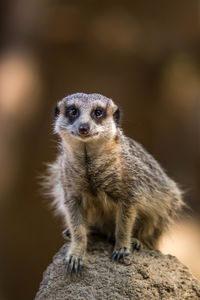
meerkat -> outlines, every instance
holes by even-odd
[[[87,247],[88,234],[94,230],[116,240],[111,259],[115,261],[123,261],[126,256],[130,254],[133,248],[138,249],[142,246],[152,249],[157,247],[158,239],[183,208],[182,193],[175,182],[169,178],[156,160],[138,143],[124,134],[120,126],[120,109],[112,100],[100,94],[75,93],[64,98],[56,105],[55,112],[54,132],[60,136],[60,152],[55,162],[49,165],[48,185],[51,190],[57,211],[62,215],[67,229],[66,233],[71,239],[70,246],[65,258],[67,269],[70,273],[74,272],[81,273],[83,262]]]

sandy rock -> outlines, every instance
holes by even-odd
[[[96,241],[90,245],[87,253],[84,267],[82,277],[71,276],[65,272],[64,256],[68,247],[66,243],[54,257],[52,262],[44,273],[42,282],[36,296],[35,300],[42,300],[46,299],[51,300],[84,299],[91,300],[98,299],[121,300],[132,299],[136,300],[155,299],[168,299],[185,300],[200,299],[200,282],[193,277],[186,266],[180,263],[177,258],[170,255],[164,255],[157,250],[148,250],[134,251],[130,256],[126,258],[125,264],[113,262],[110,259],[112,251],[112,245],[106,242]]]

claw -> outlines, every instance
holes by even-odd
[[[70,274],[72,277],[72,274],[74,266],[74,261],[73,257],[71,257],[70,268]]]
[[[82,274],[82,263],[81,265],[82,258],[80,258],[78,259],[77,272],[80,273],[80,277]]]
[[[113,251],[111,259],[112,261],[117,260],[115,261],[119,262],[121,258],[123,261],[124,263],[125,261],[125,257],[129,254],[129,250],[128,252],[127,247],[123,247],[118,249],[114,251]]]
[[[125,262],[126,253],[124,251],[123,256],[123,262]]]
[[[78,276],[78,268],[79,267],[75,266],[75,271],[77,278]]]
[[[111,260],[114,261],[117,255],[118,254],[114,251],[112,254]]]
[[[81,277],[82,275],[82,266],[83,265],[79,264],[79,268],[78,268],[80,275]]]
[[[76,275],[77,277],[78,275],[78,264],[79,264],[77,259],[75,259],[74,262],[74,268]]]
[[[117,259],[116,257],[117,262],[118,262],[122,255],[122,253],[120,252],[117,254]],[[118,250],[120,251],[120,249]]]
[[[66,259],[66,271],[68,271],[69,266],[71,262],[71,258],[72,257]]]

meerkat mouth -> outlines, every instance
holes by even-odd
[[[92,138],[98,135],[100,133],[97,132],[93,134],[90,134],[82,135],[78,133],[76,133],[72,131],[71,130],[71,134],[75,137],[79,139],[83,139],[84,140],[90,138]]]

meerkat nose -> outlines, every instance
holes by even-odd
[[[79,133],[82,135],[87,135],[89,131],[89,126],[86,122],[86,124],[81,124],[79,127]]]

